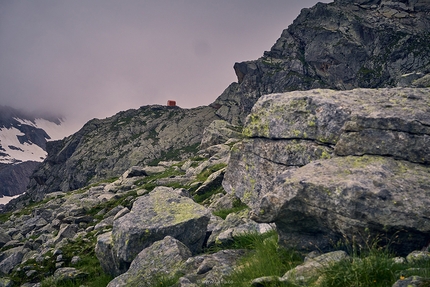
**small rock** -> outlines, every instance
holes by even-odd
[[[74,268],[70,267],[63,267],[65,268],[60,268],[55,271],[53,277],[54,275],[54,279],[58,282],[64,282],[66,281],[80,279],[85,278],[89,275],[88,274]]]
[[[420,261],[426,261],[430,260],[430,252],[424,251],[414,251],[412,252],[406,256],[406,259],[408,263],[412,263]]]
[[[70,263],[73,265],[74,265],[78,264],[81,260],[82,259],[78,256],[73,256]]]
[[[429,282],[428,278],[427,280],[419,276],[412,276],[404,279],[400,279],[393,284],[392,287],[418,287],[423,286],[422,283],[425,282]]]
[[[25,273],[27,277],[30,277],[37,273],[37,271],[35,270],[30,270]]]

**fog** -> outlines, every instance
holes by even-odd
[[[282,32],[297,16],[302,8],[313,6],[318,1],[304,0],[216,0],[115,0],[14,0],[0,2],[0,104],[27,110],[43,110],[55,114],[62,114],[76,129],[90,119],[108,117],[119,111],[151,104],[164,104],[170,99],[175,100],[179,106],[186,108],[211,104],[229,84],[237,80],[233,68],[235,62],[258,59],[273,45]]]

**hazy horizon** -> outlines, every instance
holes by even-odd
[[[301,9],[313,6],[318,2],[314,0],[298,1],[274,0],[264,2],[256,0],[228,0],[212,1],[190,0],[177,1],[101,0],[78,0],[74,1],[54,0],[16,0],[0,2],[0,104],[28,111],[46,111],[53,114],[62,114],[77,129],[90,119],[109,117],[122,110],[153,104],[165,105],[168,99],[175,100],[180,107],[187,108],[210,104],[233,82],[237,81],[233,68],[234,63],[257,59],[270,49],[281,34],[299,14]]]

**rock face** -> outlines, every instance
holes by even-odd
[[[415,73],[414,85],[422,87],[421,81],[428,84],[428,80],[418,80],[430,72],[430,39],[429,35],[430,25],[430,4],[427,0],[409,1],[395,1],[339,0],[329,4],[319,3],[308,9],[303,9],[295,21],[284,31],[273,47],[258,60],[237,63],[233,66],[239,82],[231,84],[213,104],[218,110],[217,115],[234,124],[244,123],[245,118],[257,100],[265,94],[320,88],[326,88],[338,90],[347,90],[355,88],[377,88],[397,86],[402,75]]]
[[[47,144],[48,157],[32,176],[28,191],[35,200],[39,199],[46,193],[57,191],[68,191],[82,187],[89,183],[95,182],[120,175],[131,166],[146,164],[166,158],[185,158],[195,151],[201,140],[203,129],[214,120],[218,119],[213,108],[209,107],[203,107],[191,109],[183,109],[176,107],[152,106],[146,106],[136,110],[130,110],[119,113],[112,117],[102,120],[95,119],[89,122],[79,131],[63,140],[51,142]]]
[[[30,161],[25,161],[25,162],[14,164],[0,164],[0,182],[2,183],[0,187],[0,195],[12,196],[20,194],[25,192],[27,186],[30,180],[30,176],[33,172],[40,164],[40,162]]]
[[[138,199],[134,204],[131,212],[114,221],[110,240],[108,235],[100,235],[98,242],[97,254],[104,266],[105,271],[117,275],[125,272],[138,253],[156,241],[160,240],[169,235],[179,240],[189,248],[193,254],[201,251],[206,234],[206,230],[210,217],[210,213],[208,209],[196,203],[190,198],[180,196],[170,188],[164,187],[157,187],[154,191],[149,194]],[[117,266],[116,270],[112,270],[112,266]]]
[[[322,249],[328,249],[332,243],[346,236],[351,238],[359,234],[383,235],[389,239],[398,235],[398,242],[392,243],[400,253],[410,252],[414,248],[425,245],[430,231],[427,206],[430,202],[426,195],[430,187],[430,160],[428,156],[430,144],[430,89],[395,88],[391,89],[357,89],[350,91],[317,90],[266,95],[257,102],[248,118],[244,130],[249,139],[233,147],[231,158],[223,184],[225,189],[253,208],[252,218],[260,222],[275,222],[282,244],[301,249],[312,249],[315,245]]]

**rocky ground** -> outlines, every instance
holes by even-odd
[[[97,183],[73,191],[48,193],[41,202],[32,202],[31,195],[12,202],[14,211],[3,214],[0,229],[1,250],[0,259],[1,286],[54,286],[71,279],[84,281],[93,276],[105,277],[107,286],[150,286],[165,275],[177,275],[174,286],[201,286],[211,282],[219,282],[234,270],[239,258],[250,251],[222,248],[238,235],[253,232],[261,234],[274,229],[279,233],[279,244],[285,247],[293,246],[304,255],[317,249],[328,253],[307,256],[307,260],[281,277],[255,278],[251,285],[260,286],[274,282],[305,282],[324,266],[349,257],[344,251],[330,252],[327,241],[350,237],[360,231],[375,235],[392,232],[400,235],[403,230],[414,237],[399,236],[397,250],[407,258],[430,257],[427,251],[417,251],[428,244],[427,211],[426,207],[429,173],[426,145],[429,124],[428,115],[430,90],[400,89],[341,91],[322,90],[269,95],[258,101],[241,134],[238,128],[221,121],[214,122],[205,131],[202,141],[202,149],[189,159],[181,161],[162,161],[154,166],[132,166],[120,177]],[[377,105],[380,95],[390,99],[389,104]],[[384,137],[394,137],[396,144],[382,144]],[[355,133],[364,133],[357,141]],[[88,264],[96,268],[89,272]],[[379,149],[381,154],[372,154]],[[373,134],[373,140],[366,139]],[[345,154],[346,149],[353,155]]]

